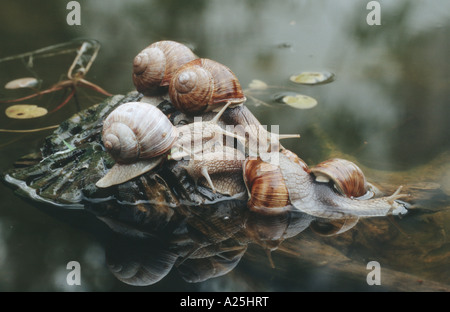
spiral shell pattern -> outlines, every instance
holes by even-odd
[[[327,182],[331,180],[334,184],[339,193],[348,197],[359,197],[364,195],[368,190],[368,185],[363,172],[357,165],[350,161],[338,158],[333,158],[320,163],[316,166],[310,169],[310,172],[314,174],[317,182]]]
[[[246,100],[240,84],[237,78],[229,68],[215,61],[208,59],[196,59],[180,67],[173,76],[169,86],[169,94],[173,105],[179,110],[188,114],[196,114],[213,110],[229,102],[235,105],[241,104]]]
[[[102,134],[104,146],[117,162],[126,163],[130,163],[140,159],[145,159],[158,156],[170,150],[177,137],[177,132],[166,116],[156,107],[150,104],[139,102],[130,102],[121,105],[112,112],[104,121]]]
[[[248,206],[250,210],[259,212],[265,214],[277,214],[282,212],[288,210],[290,205],[289,194],[284,182],[281,172],[277,166],[263,161],[258,158],[256,159],[248,159],[244,162],[243,171],[244,181],[248,189],[249,197]]]
[[[135,58],[133,62],[133,73],[132,77],[135,86],[138,91],[146,95],[152,95],[167,91],[167,88],[174,72],[182,65],[197,58],[197,57],[189,48],[184,45],[174,41],[159,41],[150,45],[141,51]]]

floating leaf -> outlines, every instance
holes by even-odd
[[[14,105],[9,107],[5,110],[5,114],[10,118],[19,119],[28,119],[35,118],[43,116],[47,114],[47,109],[46,109],[42,107],[38,107],[37,105],[22,104],[17,104],[19,105]]]
[[[317,84],[322,84],[327,83],[333,81],[334,78],[334,74],[330,72],[303,72],[299,74],[291,76],[290,79],[292,82],[300,84],[308,84],[312,85]]]
[[[249,88],[255,90],[264,90],[268,88],[268,85],[264,82],[260,80],[254,79],[254,81],[253,79],[249,85]]]
[[[6,89],[11,89],[28,88],[32,88],[36,87],[39,83],[39,82],[36,78],[32,77],[24,77],[26,78],[21,78],[13,80],[7,83],[5,86]]]
[[[288,95],[283,97],[282,100],[283,102],[292,107],[300,109],[309,109],[315,107],[317,104],[317,100],[311,97],[304,95],[298,94],[296,95]]]

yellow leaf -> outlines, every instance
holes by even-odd
[[[298,94],[296,95],[288,95],[283,97],[282,100],[283,102],[292,107],[300,109],[309,109],[315,107],[317,104],[317,100],[311,97],[304,95]]]
[[[48,111],[45,108],[41,107],[36,106],[38,105],[21,104],[17,104],[19,105],[14,105],[9,107],[5,110],[5,114],[10,118],[19,119],[28,119],[40,117],[46,115]]]

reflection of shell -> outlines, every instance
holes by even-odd
[[[266,215],[256,212],[251,212],[247,219],[245,230],[246,235],[253,241],[261,242],[262,241],[276,241],[285,239],[297,235],[308,227],[313,219],[311,216],[294,210],[295,211],[289,211],[275,215]]]
[[[155,284],[167,275],[171,270],[178,257],[177,255],[169,251],[164,247],[159,245],[154,242],[146,240],[137,240],[125,239],[122,237],[118,237],[114,245],[107,249],[106,257],[109,269],[121,282],[135,286],[145,286]]]
[[[203,244],[215,243],[223,241],[229,238],[236,233],[241,230],[245,221],[244,217],[246,212],[244,201],[234,200],[230,200],[208,205],[196,206],[190,213],[189,217],[185,221],[189,230],[196,234],[196,241]]]
[[[185,281],[193,283],[197,282],[201,282],[211,278],[218,277],[226,274],[235,268],[244,254],[247,248],[246,246],[240,246],[234,250],[221,252],[213,256],[207,258],[193,259],[189,259],[185,261],[179,266],[177,268],[180,274]]]
[[[319,219],[315,220],[311,223],[310,228],[316,233],[323,236],[330,236],[337,235],[343,233],[352,228],[358,223],[359,219],[358,217],[350,217],[336,220],[323,220]]]

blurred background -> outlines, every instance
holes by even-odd
[[[19,0],[0,3],[0,58],[31,51],[75,39],[95,39],[102,45],[98,56],[85,78],[114,94],[124,94],[134,89],[131,77],[132,62],[135,55],[152,42],[167,39],[186,43],[199,56],[213,59],[227,65],[236,74],[244,89],[255,78],[275,87],[253,94],[270,106],[260,105],[250,99],[246,105],[264,125],[280,125],[280,133],[301,133],[301,140],[288,140],[282,144],[295,152],[309,164],[315,164],[337,153],[349,156],[364,168],[377,171],[396,172],[410,172],[448,154],[450,147],[450,62],[450,2],[443,0],[409,1],[381,1],[381,26],[369,26],[366,21],[368,1],[322,0],[317,1],[293,0],[280,2],[265,0],[201,0],[183,1],[179,0],[81,1],[81,25],[69,26],[66,21],[68,1],[43,1]],[[0,291],[111,290],[132,290],[136,289],[116,280],[105,266],[104,251],[90,236],[55,219],[15,196],[10,188],[0,184]],[[284,283],[282,277],[294,272],[287,267],[252,272],[245,257],[234,271],[223,277],[196,284],[185,283],[175,274],[171,274],[148,290],[168,291],[235,290],[330,290],[334,284],[328,280],[317,280],[313,283]],[[0,133],[0,171],[8,170],[20,156],[37,151],[51,130],[27,134]],[[77,105],[70,103],[55,114],[34,120],[10,120],[0,111],[0,129],[28,129],[58,124],[78,111]],[[307,111],[277,104],[274,98],[286,88],[315,98],[319,105]],[[303,71],[326,71],[334,73],[335,79],[331,83],[313,86],[303,86],[290,82],[288,77]],[[53,84],[65,74],[69,65],[56,59],[46,60],[39,69],[45,83]],[[82,286],[76,287],[66,285],[66,263],[74,259],[82,263]],[[16,62],[0,63],[0,84],[23,76],[23,64]],[[437,181],[450,193],[450,172],[442,172]],[[82,109],[103,99],[81,95]],[[54,106],[62,99],[56,95],[46,98]],[[263,278],[274,283],[262,282]],[[2,89],[0,97],[6,96]]]

